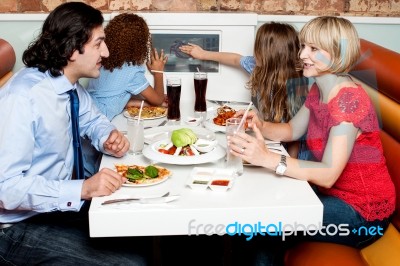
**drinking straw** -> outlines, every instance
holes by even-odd
[[[237,129],[237,131],[239,131],[243,125],[245,120],[246,120],[246,119],[248,112],[252,105],[252,102],[250,102],[241,120]]]
[[[144,102],[144,100],[142,100],[139,112],[137,123],[138,126],[135,132],[134,133],[135,138],[134,141],[132,150],[134,151],[136,148],[137,142],[136,138],[138,134],[139,130],[139,125],[142,111]],[[133,152],[134,154],[136,153],[134,152]]]
[[[138,119],[138,120],[137,124],[139,125],[140,120],[143,107],[144,101],[145,100],[142,100],[139,112]]]
[[[197,67],[197,71],[200,72],[199,67]]]

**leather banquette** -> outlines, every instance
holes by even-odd
[[[12,70],[16,61],[16,59],[15,52],[13,48],[8,42],[3,39],[0,38],[0,88],[5,84],[12,75]]]
[[[381,124],[381,139],[388,169],[396,188],[396,209],[389,227],[381,238],[372,244],[362,249],[357,249],[342,245],[329,243],[309,242],[301,243],[285,253],[285,266],[301,266],[344,265],[355,266],[359,265],[382,266],[389,266],[400,265],[400,54],[368,41],[361,39],[361,43],[362,57],[351,73],[357,82],[361,83],[373,101],[376,110]]]

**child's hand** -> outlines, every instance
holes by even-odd
[[[156,72],[151,72],[151,70],[159,71],[163,71],[164,69],[164,67],[168,60],[168,58],[165,54],[164,56],[164,51],[162,48],[160,55],[158,53],[156,48],[154,48],[151,53],[151,61],[147,63],[147,66],[150,72],[153,74],[158,73]]]
[[[187,44],[189,45],[183,45],[179,47],[180,50],[185,53],[191,56],[196,59],[200,59],[203,60],[204,58],[204,56],[205,50],[204,50],[199,46],[195,44],[189,43]]]

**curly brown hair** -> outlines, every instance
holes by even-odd
[[[148,57],[151,46],[151,37],[147,23],[143,18],[135,14],[129,13],[123,13],[113,18],[105,28],[105,33],[106,37],[105,42],[108,47],[110,53],[109,57],[103,59],[102,64],[105,69],[112,71],[116,68],[120,68],[125,62],[129,65],[142,65]]]

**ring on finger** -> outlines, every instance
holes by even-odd
[[[242,146],[240,153],[243,154],[244,154],[245,150],[244,146],[243,148]]]

